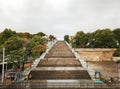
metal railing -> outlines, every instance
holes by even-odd
[[[38,81],[40,82],[32,81],[25,81],[23,82],[8,82],[0,83],[0,89],[57,89],[55,88],[60,89],[64,89],[62,88],[67,89],[77,89],[75,88],[80,89],[80,88],[84,89],[82,88],[87,89],[98,89],[96,88],[101,89],[106,89],[104,88],[109,89],[120,89],[120,83],[107,84],[101,83],[87,83],[81,82],[83,83],[79,82],[42,82]]]

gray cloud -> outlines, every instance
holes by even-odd
[[[119,7],[120,0],[9,0],[11,1],[5,0],[0,0],[0,29],[1,31],[8,27],[19,32],[21,32],[19,31],[26,32],[27,31],[32,33],[41,32],[39,31],[44,32],[48,34],[52,34],[58,37],[59,38],[64,38],[62,37],[66,34],[74,34],[78,31],[82,30],[86,32],[92,31],[96,30],[100,28],[111,28],[111,29],[120,27],[120,14],[119,10],[120,6]]]

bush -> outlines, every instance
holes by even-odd
[[[113,55],[114,56],[119,57],[120,55],[120,48],[118,48]]]
[[[117,60],[116,63],[120,63],[120,60]]]

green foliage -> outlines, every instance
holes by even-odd
[[[114,56],[119,57],[120,55],[120,48],[118,48],[113,55]]]
[[[10,38],[6,41],[5,41],[4,45],[6,49],[7,53],[8,53],[12,50],[17,50],[23,48],[23,42],[24,42],[21,38],[17,37],[12,37]]]
[[[45,38],[40,37],[42,36],[35,35],[32,39],[33,43],[34,41],[36,45],[42,44],[46,44],[47,43],[47,39]]]
[[[14,50],[10,51],[9,55],[7,56],[8,62],[13,63],[13,67],[16,68],[20,66],[21,65],[17,63],[23,60],[23,57],[24,51],[21,49],[18,50]]]
[[[53,35],[49,35],[49,40],[52,41],[56,39],[57,38]]]
[[[117,65],[118,64],[120,63],[120,60],[116,61]]]
[[[91,48],[95,47],[95,44],[94,39],[95,41],[94,34],[92,33],[87,33],[86,36],[86,42],[87,40],[86,45],[87,48]]]
[[[119,48],[120,42],[120,28],[117,28],[113,30],[113,32],[115,35],[115,37],[117,41],[117,45]]]
[[[0,45],[0,61],[2,61],[3,53],[3,49]]]
[[[73,41],[69,41],[73,44],[71,45],[77,48],[89,48],[87,47],[92,48],[116,48],[117,46],[117,36],[115,39],[115,34],[114,33],[116,32],[114,32],[109,29],[103,29],[101,30],[99,29],[94,32],[92,33],[85,33],[82,31],[77,32],[76,34],[72,40]]]
[[[20,62],[22,63],[28,60],[28,57],[33,58],[33,59],[39,57],[46,49],[46,45],[48,40],[46,34],[45,34],[41,32],[38,33],[33,35],[29,33],[25,32],[27,33],[15,33],[17,32],[10,30],[12,29],[5,29],[4,31],[0,33],[0,59],[2,59],[3,50],[2,50],[4,46],[5,48],[5,56],[8,61],[8,62],[13,63],[14,68],[20,66]],[[52,41],[54,39],[56,39],[52,34],[51,37]]]
[[[116,47],[116,39],[114,37],[114,33],[109,29],[104,29],[102,30],[98,30],[94,32],[94,38],[95,38],[94,42],[95,46],[93,47],[98,48],[112,48]]]
[[[19,35],[20,38],[24,38],[24,36],[25,34],[27,39],[30,39],[34,36],[33,35],[27,32],[23,33],[19,32],[21,33],[16,33],[18,37]]]
[[[44,45],[38,45],[34,47],[32,51],[32,54],[36,56],[40,56],[46,49],[46,46]]]
[[[42,37],[45,36],[46,36],[46,34],[42,32],[41,32],[37,33],[37,34]]]
[[[74,40],[73,43],[74,44],[76,48],[84,48],[86,46],[87,42],[86,35],[83,31],[78,31],[80,32],[77,32],[73,40]]]
[[[47,39],[43,37],[42,37],[39,35],[35,35],[31,40],[31,46],[30,44],[31,50],[31,54],[33,57],[34,58],[39,57],[46,49],[45,43],[46,44],[47,43]]]
[[[65,35],[64,38],[64,40],[68,42],[69,44],[69,35]]]
[[[4,42],[8,40],[10,38],[14,36],[16,36],[16,32],[11,30],[12,29],[7,29],[7,28],[1,33],[0,34],[0,45],[4,44]]]

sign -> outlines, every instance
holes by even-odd
[[[96,79],[100,79],[100,72],[95,72],[95,77]]]

